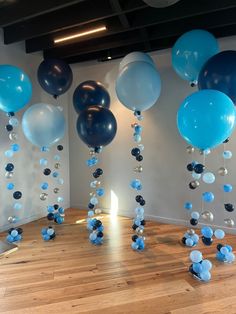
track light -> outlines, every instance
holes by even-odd
[[[70,40],[77,38],[82,37],[93,34],[99,32],[107,30],[106,26],[103,26],[96,28],[82,32],[78,33],[68,36],[55,39],[54,38],[54,43],[58,43]]]

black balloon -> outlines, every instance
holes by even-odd
[[[110,98],[109,94],[105,88],[101,83],[94,81],[90,80],[82,83],[75,89],[73,96],[73,101],[74,107],[77,113],[80,114],[80,112],[86,109],[91,106],[100,106],[109,109],[110,105]]]
[[[58,145],[57,148],[58,151],[62,151],[63,150],[63,146],[62,145]]]
[[[145,200],[142,200],[138,203],[142,206],[144,206],[146,204]]]
[[[229,212],[233,212],[235,208],[233,204],[229,203],[225,204],[224,203],[225,210]]]
[[[222,244],[217,244],[217,250],[220,251],[223,246]]]
[[[91,147],[104,146],[108,145],[114,138],[116,134],[117,129],[117,125],[116,120],[114,116],[111,111],[105,108],[101,107],[97,107],[93,106],[86,109],[79,115],[77,122],[77,131],[79,136],[84,143]]]
[[[187,170],[191,172],[193,171],[194,167],[190,162],[187,166]]]
[[[132,156],[136,156],[135,157],[139,155],[140,155],[140,149],[136,147],[137,148],[133,148],[131,151]]]
[[[209,246],[213,243],[213,239],[211,238],[207,238],[203,236],[202,238],[202,242],[206,245]]]
[[[186,242],[186,237],[183,237],[182,240],[182,242],[185,246]]]
[[[190,273],[196,276],[198,276],[198,275],[193,269],[193,265],[194,264],[190,265],[189,270]]]
[[[90,203],[89,202],[88,207],[89,209],[93,209],[94,207],[94,205]]]
[[[135,198],[136,202],[140,203],[143,199],[144,198],[140,195],[137,195]]]
[[[21,199],[22,195],[23,194],[19,191],[15,191],[13,194],[13,198],[16,199]]]
[[[191,218],[190,220],[190,224],[194,226],[196,226],[198,224],[198,220],[197,219]]]
[[[146,221],[144,220],[142,220],[141,223],[142,226],[145,226],[146,225]]]
[[[11,163],[9,163],[5,166],[5,170],[9,172],[13,171],[14,169],[14,165]]]
[[[228,143],[230,139],[228,137],[227,139],[222,142],[224,143]]]
[[[46,59],[39,65],[37,75],[39,83],[44,90],[48,93],[54,96],[58,96],[65,93],[70,87],[72,83],[73,77],[72,71],[69,65],[62,60],[58,59]]]
[[[200,174],[204,172],[205,166],[201,164],[198,164],[194,166],[194,171],[198,174]]]
[[[100,231],[97,233],[97,237],[102,238],[104,234],[102,234],[104,233]]]
[[[98,168],[94,171],[100,176],[103,174],[103,170],[100,168]]]
[[[47,216],[47,219],[50,220],[54,220],[54,214],[53,213],[49,213]]]
[[[49,168],[45,168],[43,172],[45,176],[46,175],[47,176],[51,174],[51,170]]]
[[[197,186],[192,185],[192,182],[189,183],[189,188],[193,190],[197,188]]]
[[[139,227],[135,224],[133,224],[132,229],[135,230]]]
[[[13,130],[13,126],[9,124],[7,125],[5,126],[7,127],[5,127],[8,132],[11,132]]]
[[[137,242],[135,241],[139,238],[138,237],[137,235],[133,235],[132,237],[132,241],[135,242]]]
[[[58,204],[54,204],[54,206],[53,206],[55,210],[58,210],[59,206]]]
[[[143,160],[143,156],[142,155],[138,155],[137,157],[136,155],[136,160],[140,162]]]
[[[22,234],[23,233],[23,229],[19,227],[15,229],[18,231],[18,234]]]

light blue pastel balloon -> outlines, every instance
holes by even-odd
[[[50,235],[46,234],[44,234],[43,237],[44,241],[49,241],[50,239]]]
[[[228,252],[229,254],[229,251],[227,247],[223,246],[220,250],[221,254],[226,255]]]
[[[212,264],[209,260],[205,259],[206,260],[203,260],[201,264],[202,268],[202,272],[209,271],[212,269]]]
[[[225,258],[228,263],[232,263],[235,259],[235,255],[231,252],[229,252],[225,254]]]
[[[214,201],[214,194],[211,192],[204,192],[202,195],[203,202],[204,201],[209,203]]]
[[[194,244],[193,240],[191,238],[187,238],[185,242],[187,246],[192,247]]]
[[[65,211],[63,207],[59,207],[58,212],[60,214],[64,214]]]
[[[214,148],[222,143],[227,138],[231,136],[235,126],[236,114],[233,102],[228,96],[216,90],[212,90],[202,90],[194,93],[187,97],[182,103],[177,114],[177,126],[180,134],[188,143],[200,149]]]
[[[56,178],[59,176],[59,173],[57,172],[53,172],[52,175],[55,179]]]
[[[58,184],[63,185],[64,184],[64,180],[61,178],[60,178],[57,180]]]
[[[41,189],[46,190],[48,189],[49,184],[46,182],[45,182],[41,184]]]
[[[46,146],[47,147],[52,145],[62,139],[65,133],[65,119],[63,113],[55,106],[47,104],[40,103],[31,106],[26,110],[23,116],[22,123],[22,127],[24,134],[29,141],[33,144],[40,147]]]
[[[223,239],[225,236],[225,232],[224,231],[220,229],[216,229],[214,232],[215,237],[218,239]]]
[[[232,192],[233,188],[231,184],[224,184],[223,187],[224,192],[228,193]]]
[[[225,245],[226,248],[227,246],[228,251],[230,252],[234,251],[233,250],[232,246],[228,245]]]
[[[48,164],[48,160],[44,158],[41,158],[40,161],[40,165],[45,166]]]
[[[152,65],[146,62],[133,62],[125,66],[120,72],[116,81],[116,93],[119,100],[124,106],[133,111],[144,111],[152,107],[157,101],[160,95],[161,89],[161,81],[160,76],[156,68]]]
[[[196,250],[195,250],[191,252],[190,255],[190,260],[194,263],[198,263],[202,261],[202,253],[200,251]]]
[[[61,203],[64,202],[64,198],[59,196],[58,198],[57,196],[57,202]]]
[[[200,216],[199,212],[195,211],[194,210],[191,214],[191,218],[198,220],[200,217]]]
[[[195,234],[191,236],[192,241],[193,239],[194,244],[197,244],[199,240],[199,236],[195,233]]]
[[[196,180],[200,179],[201,178],[201,174],[195,173],[193,170],[192,175],[192,177]]]
[[[7,112],[16,112],[23,108],[29,101],[32,95],[32,85],[28,76],[19,68],[15,66],[9,65],[0,65],[0,110]]]
[[[199,74],[203,66],[208,59],[219,52],[219,46],[217,41],[214,36],[210,33],[204,30],[197,29],[185,33],[177,40],[172,50],[172,64],[174,69],[179,76],[185,80],[187,80],[190,82],[197,82]]]
[[[226,151],[224,151],[223,154],[223,158],[226,159],[231,159],[232,157],[232,152],[228,150]]]
[[[20,203],[15,203],[13,206],[13,207],[15,210],[19,210],[22,209],[23,205]]]
[[[6,150],[8,151],[4,151],[6,152],[4,153],[7,158],[12,158],[14,154],[15,153],[11,150]]]
[[[9,190],[13,190],[14,188],[14,184],[12,183],[8,183],[7,186],[8,191]]]
[[[204,173],[202,178],[203,182],[205,182],[207,184],[211,184],[215,182],[215,176],[214,174],[210,172],[205,172],[207,173]]]
[[[11,243],[14,242],[14,237],[12,237],[9,233],[6,238],[7,241]]]
[[[211,278],[211,273],[209,271],[205,271],[200,273],[200,278],[204,281],[209,281]]]
[[[188,210],[192,209],[193,206],[191,202],[187,202],[184,204],[184,208]]]
[[[198,274],[202,272],[202,264],[200,263],[193,263],[193,268],[194,272],[196,272]]]
[[[54,158],[55,161],[60,161],[61,157],[59,155],[55,155]]]
[[[213,231],[211,227],[207,226],[206,226],[202,228],[201,231],[202,235],[207,238],[212,238],[213,234]]]
[[[125,56],[121,61],[119,67],[119,71],[121,71],[124,67],[133,62],[140,62],[140,61],[149,63],[150,65],[155,66],[155,64],[152,58],[146,53],[135,51],[136,52],[132,52]]]
[[[97,237],[97,234],[93,232],[93,234],[92,232],[89,236],[89,238],[91,241],[95,241]]]
[[[11,150],[14,152],[18,152],[20,149],[20,145],[18,144],[12,144],[11,146]]]
[[[13,126],[13,127],[17,127],[19,124],[19,120],[15,117],[13,117],[9,119],[9,124]]]
[[[11,231],[11,236],[15,238],[18,234],[18,231],[15,229]]]
[[[142,139],[140,135],[138,134],[134,134],[134,136],[133,137],[135,142],[137,143],[141,142]]]
[[[55,232],[53,228],[48,228],[47,230],[47,234],[50,236],[54,234],[54,232]]]
[[[47,210],[49,213],[53,213],[54,211],[54,207],[49,205],[48,207],[47,205]]]
[[[225,255],[220,252],[217,252],[216,257],[217,260],[223,262],[225,259]]]

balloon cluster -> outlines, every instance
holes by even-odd
[[[47,218],[49,221],[53,221],[52,220],[58,224],[62,224],[64,221],[64,208],[59,206],[58,204],[55,204],[52,206],[49,205],[47,208],[48,214],[47,213]]]
[[[143,162],[143,157],[142,152],[144,148],[143,144],[141,144],[142,139],[141,135],[143,128],[139,123],[139,121],[143,120],[142,112],[152,107],[157,101],[160,95],[161,89],[161,82],[159,73],[152,58],[147,54],[140,52],[132,52],[123,58],[119,67],[119,73],[116,82],[116,93],[119,100],[123,105],[134,112],[134,115],[137,119],[138,123],[134,122],[131,126],[134,131],[133,136],[136,146],[131,150],[131,154],[137,162]],[[144,229],[145,222],[144,217],[144,209],[145,201],[141,195],[137,195],[135,199],[139,205],[135,210],[136,217],[134,219],[132,229],[136,231],[136,234],[132,236],[132,242],[131,247],[137,251],[142,251],[145,247],[145,237],[142,236]],[[142,191],[142,184],[140,179],[133,179],[130,183],[130,187],[137,191]],[[141,173],[143,169],[142,165],[138,165],[134,167],[134,173]]]
[[[117,125],[115,117],[109,109],[110,105],[110,98],[109,94],[105,88],[101,83],[90,80],[81,83],[75,90],[73,96],[73,103],[75,111],[79,114],[77,121],[77,131],[80,138],[90,149],[90,158],[86,161],[87,167],[95,167],[99,161],[97,155],[102,152],[102,148],[110,143],[114,139],[117,129]],[[90,199],[88,207],[87,229],[91,232],[89,236],[90,243],[97,245],[103,243],[103,232],[104,228],[101,221],[92,217],[102,211],[96,208],[98,204],[98,197],[104,196],[105,192],[104,188],[101,187],[101,182],[97,180],[93,180],[90,184],[90,186],[93,190],[90,194]],[[104,174],[102,168],[96,168],[92,174],[94,179],[97,179]]]
[[[43,240],[46,241],[53,240],[56,236],[55,230],[54,230],[52,226],[48,226],[50,227],[46,227],[42,228],[41,233]]]
[[[222,230],[220,229],[216,229],[214,232],[213,229],[211,227],[207,226],[206,226],[201,229],[202,239],[203,244],[207,245],[205,246],[210,246],[213,242],[213,235],[214,235],[216,239],[223,239],[225,236],[225,232]]]
[[[182,243],[187,246],[189,247],[193,247],[197,245],[199,241],[199,237],[195,232],[193,229],[189,229],[191,230],[187,230],[186,234],[185,232],[183,239],[182,237]]]
[[[190,259],[192,263],[189,268],[189,272],[196,278],[202,281],[208,282],[211,278],[211,274],[210,271],[212,268],[212,263],[208,260],[206,259],[204,260],[201,252],[197,250],[195,250],[190,253]]]
[[[235,256],[233,252],[233,248],[229,245],[218,244],[217,247],[216,259],[221,262],[231,263],[235,261]]]
[[[11,228],[8,230],[8,234],[6,238],[6,241],[10,243],[17,242],[22,240],[22,236],[23,230],[22,228]]]

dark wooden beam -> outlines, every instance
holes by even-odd
[[[0,21],[0,27],[6,26],[15,23],[41,15],[56,10],[61,9],[74,4],[84,1],[85,0],[67,0],[69,1],[61,0],[42,0],[38,1],[34,0],[19,0],[21,1],[16,1],[10,5],[5,7],[1,8]]]
[[[122,25],[125,29],[130,27],[130,24],[128,19],[126,15],[123,13],[119,0],[110,0],[111,7],[115,10],[114,11],[118,13],[118,17]]]

